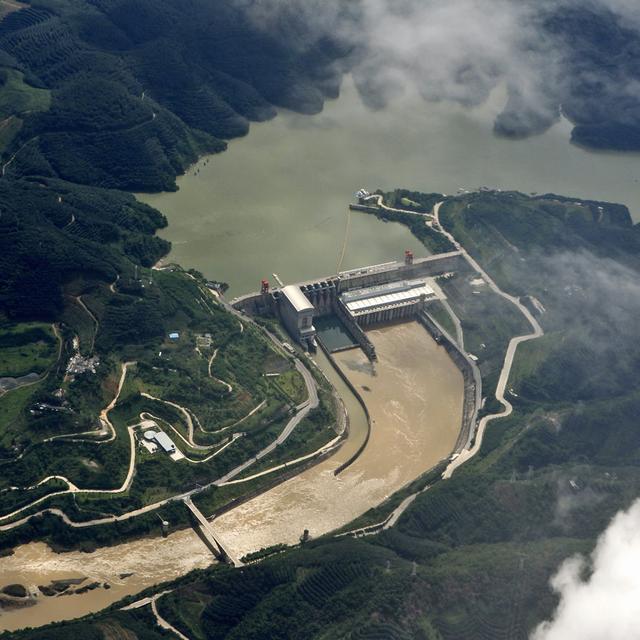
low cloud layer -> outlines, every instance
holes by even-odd
[[[560,602],[552,620],[541,623],[530,636],[531,640],[637,640],[640,636],[640,501],[635,502],[629,510],[618,514],[600,538],[589,560],[579,556],[566,560],[551,581],[552,587],[559,594]]]
[[[640,4],[635,0],[418,0],[238,0],[262,28],[272,31],[282,30],[282,38],[298,33],[300,46],[325,36],[353,48],[350,67],[363,98],[372,108],[381,108],[409,83],[416,86],[426,100],[447,100],[469,105],[481,104],[499,83],[507,84],[510,99],[496,123],[497,129],[507,135],[526,135],[543,131],[558,119],[561,104],[574,116],[592,121],[601,115],[593,110],[612,110],[606,98],[615,106],[621,99],[629,101],[619,113],[631,122],[640,121],[640,83],[634,70],[638,64],[621,65],[609,58],[627,47],[628,33],[640,30]],[[602,49],[584,69],[584,46],[587,50]],[[290,28],[293,21],[306,25],[304,29]]]

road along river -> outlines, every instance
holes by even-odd
[[[463,383],[462,376],[442,347],[438,346],[419,323],[413,322],[368,331],[380,360],[373,367],[359,348],[339,353],[334,357],[366,402],[372,421],[371,437],[363,453],[356,462],[337,477],[333,473],[341,461],[348,459],[347,450],[216,519],[213,525],[240,555],[269,545],[276,541],[295,543],[306,527],[314,537],[341,526],[380,502],[451,453],[459,432],[462,414]]]
[[[317,363],[334,385],[345,402],[350,419],[350,437],[337,454],[215,520],[213,525],[238,555],[280,542],[295,543],[306,527],[314,537],[343,525],[377,504],[447,455],[453,447],[460,427],[463,391],[462,377],[444,350],[434,342],[421,325],[413,322],[372,330],[369,335],[377,349],[379,361],[373,368],[359,349],[336,354],[337,362],[366,401],[372,420],[371,437],[363,454],[339,476],[334,475],[335,469],[350,458],[363,442],[367,433],[367,421],[361,406],[322,353],[316,354]],[[174,578],[192,569],[207,566],[213,558],[192,530],[183,530],[165,538],[148,538],[100,550],[90,554],[78,552],[56,554],[41,542],[18,547],[15,555],[0,559],[1,584],[20,583],[33,589],[57,579],[88,577],[84,585],[92,582],[109,583],[110,589],[99,588],[80,595],[49,597],[40,596],[33,607],[1,613],[0,629],[14,629],[82,615],[97,610],[126,595],[134,593],[158,582]],[[124,573],[134,574],[122,579]]]

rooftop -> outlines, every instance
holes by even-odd
[[[297,312],[309,310],[314,310],[313,306],[302,292],[299,286],[295,285],[288,285],[281,289],[282,294],[285,296]]]
[[[423,296],[428,299],[435,297],[435,291],[422,280],[396,282],[348,292],[341,297],[351,314],[358,315],[380,307],[399,306],[410,303]]]
[[[176,449],[175,444],[167,434],[163,430],[155,433],[155,440],[160,447],[166,452],[173,453]]]

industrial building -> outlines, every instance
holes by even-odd
[[[280,307],[281,318],[287,329],[298,342],[310,350],[315,350],[316,346],[315,338],[316,332],[313,323],[313,318],[315,311],[314,306],[304,294],[299,286],[295,285],[289,285],[280,289],[282,303]]]
[[[362,327],[416,316],[418,312],[423,309],[426,302],[437,297],[436,293],[432,287],[427,284],[425,280],[410,280],[390,283],[349,291],[341,295],[340,299],[350,316]]]
[[[171,439],[165,432],[161,431],[148,430],[144,432],[144,437],[147,441],[154,442],[163,450],[168,454],[172,454],[176,453],[176,447],[174,443]]]
[[[332,349],[346,349],[357,343],[372,361],[376,359],[375,350],[364,329],[376,324],[417,318],[431,300],[444,297],[434,278],[466,269],[466,262],[460,250],[415,259],[411,250],[405,250],[404,261],[393,261],[340,272],[336,275],[286,286],[271,290],[268,280],[262,280],[260,292],[246,295],[231,301],[235,308],[251,315],[277,316],[296,342],[306,349],[314,351],[318,338],[326,349],[328,340],[332,345]],[[319,334],[313,321],[318,320]]]

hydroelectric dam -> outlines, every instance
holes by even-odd
[[[336,275],[272,288],[267,280],[262,281],[260,291],[234,299],[231,303],[236,309],[253,316],[275,316],[280,320],[294,340],[304,348],[313,351],[318,337],[329,352],[359,345],[371,360],[376,360],[375,349],[366,336],[364,329],[380,324],[418,317],[430,301],[444,297],[435,279],[453,274],[465,266],[461,253],[456,251],[415,259],[410,251],[406,251],[403,261],[384,263],[341,272]],[[327,339],[332,333],[323,331],[321,327],[332,326],[328,318],[334,318],[334,337],[339,331],[343,336],[342,343],[331,344]]]
[[[460,251],[453,251],[416,259],[410,251],[406,251],[403,260],[373,265],[341,272],[335,275],[286,285],[279,282],[278,288],[272,288],[266,279],[262,281],[260,291],[233,299],[230,304],[236,309],[249,315],[277,318],[295,342],[308,351],[315,351],[318,343],[331,359],[332,353],[357,347],[361,348],[371,362],[377,361],[376,349],[365,331],[378,325],[414,320],[420,322],[434,339],[445,348],[463,375],[465,388],[462,426],[455,451],[459,451],[469,444],[474,432],[482,394],[480,373],[475,362],[429,312],[430,305],[446,299],[437,281],[468,270],[468,264]]]

